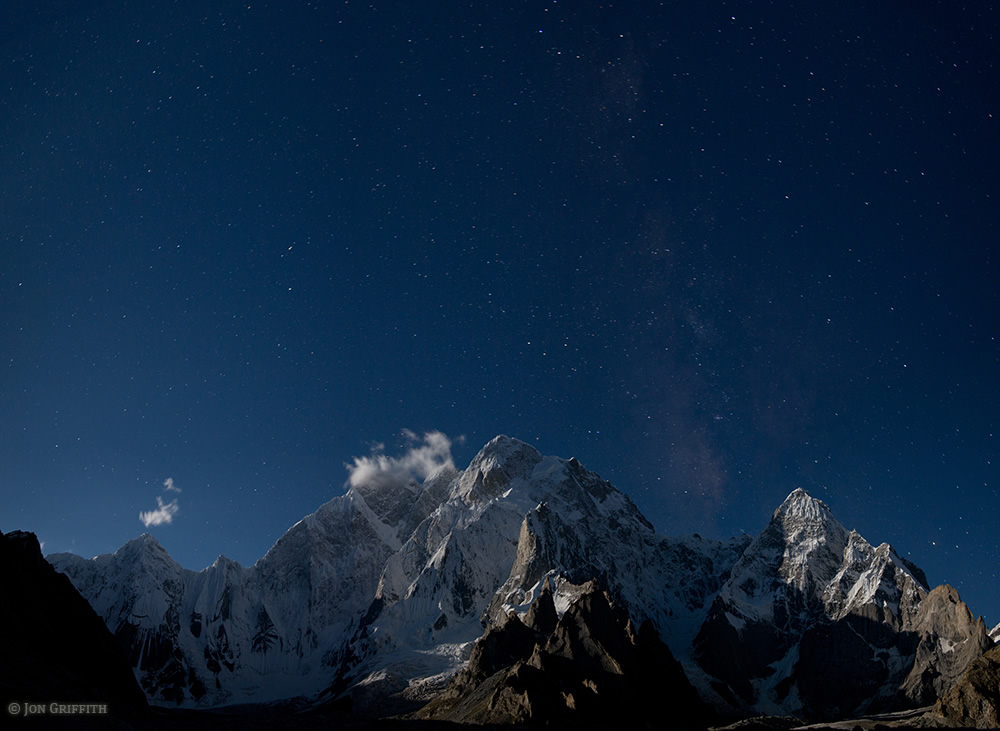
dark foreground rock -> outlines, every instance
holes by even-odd
[[[53,723],[64,723],[69,727],[114,727],[116,722],[144,718],[148,711],[147,702],[133,675],[124,653],[101,619],[75,589],[67,577],[56,572],[42,556],[36,536],[32,533],[13,531],[7,534],[0,533],[0,574],[3,584],[3,596],[0,602],[0,627],[4,637],[0,647],[0,699],[3,703],[2,715],[15,718],[33,710]]]
[[[606,723],[610,728],[628,719],[629,728],[687,728],[707,726],[707,713],[679,665],[651,625],[645,622],[637,631],[626,615],[613,605],[607,595],[593,581],[579,599],[558,620],[547,585],[522,622],[513,612],[503,624],[489,629],[472,652],[468,666],[458,674],[447,689],[415,715],[419,718],[485,724],[583,724],[590,728]]]

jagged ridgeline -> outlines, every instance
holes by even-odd
[[[88,560],[67,553],[48,557],[70,579],[124,646],[139,683],[153,704],[204,707],[299,698],[320,702],[350,696],[356,710],[411,711],[440,695],[451,679],[466,685],[448,690],[455,698],[471,691],[468,673],[457,677],[485,630],[496,631],[527,623],[534,639],[519,649],[496,650],[512,662],[492,669],[509,680],[560,665],[549,637],[583,595],[594,606],[594,579],[625,634],[614,634],[629,668],[636,657],[676,658],[700,697],[716,707],[740,713],[788,713],[819,717],[930,703],[950,687],[971,661],[992,645],[984,627],[947,586],[929,593],[924,575],[885,544],[875,547],[837,522],[825,505],[799,489],[789,496],[760,535],[719,542],[695,536],[672,538],[659,535],[626,496],[575,460],[544,456],[522,441],[501,436],[488,443],[463,471],[444,466],[422,482],[357,484],[289,529],[264,557],[249,569],[223,557],[199,573],[181,568],[151,536],[144,535],[111,554]],[[538,601],[551,602],[556,614],[550,629],[534,627]],[[584,686],[553,696],[588,704]],[[549,708],[551,701],[542,694],[532,707]],[[643,635],[665,643],[662,654]],[[498,677],[491,687],[500,692],[506,685]]]

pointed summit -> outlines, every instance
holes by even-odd
[[[734,568],[727,584],[720,593],[720,598],[733,609],[735,615],[756,621],[772,621],[776,612],[793,616],[799,612],[799,607],[789,609],[783,606],[790,595],[808,603],[821,600],[823,590],[840,568],[848,541],[848,531],[835,518],[826,504],[810,496],[804,489],[796,488],[775,511],[770,522],[752,542]],[[778,587],[792,588],[791,595]]]
[[[545,578],[539,597],[531,605],[525,617],[524,624],[536,632],[547,635],[551,634],[554,630],[558,621],[558,616],[554,602],[551,584],[548,577]]]
[[[815,595],[833,577],[840,565],[848,539],[848,531],[833,515],[828,506],[822,501],[812,497],[802,488],[796,488],[773,514],[772,519],[758,540],[773,551],[777,549],[778,554],[772,554],[778,560],[780,576],[799,590]]]
[[[781,519],[794,518],[814,522],[837,522],[828,506],[821,500],[812,497],[800,487],[792,491],[780,506],[775,510],[772,519]]]
[[[498,435],[488,442],[473,459],[469,468],[497,466],[501,467],[509,461],[535,463],[540,460],[541,454],[532,446],[518,439],[502,435]]]
[[[534,468],[544,457],[532,446],[517,439],[502,435],[498,435],[485,445],[473,459],[457,485],[457,493],[453,495],[472,502],[487,501],[499,495],[514,478],[530,476]]]
[[[134,560],[147,556],[153,556],[162,555],[167,556],[167,552],[155,537],[147,532],[127,542],[115,551],[115,555],[129,556]]]

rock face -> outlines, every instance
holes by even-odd
[[[944,725],[952,727],[993,728],[1000,728],[1000,647],[994,647],[972,662],[960,679],[935,705],[933,714],[944,718]]]
[[[489,724],[546,723],[561,721],[572,723],[620,723],[626,708],[630,726],[687,727],[705,722],[707,714],[682,669],[647,621],[638,631],[595,582],[587,582],[576,600],[559,619],[547,583],[523,623],[513,611],[506,620],[490,628],[473,650],[469,663],[439,696],[415,715],[420,718]]]
[[[563,609],[574,599],[571,588],[596,577],[636,621],[651,620],[668,644],[687,648],[706,613],[712,597],[717,592],[751,539],[745,536],[725,542],[708,541],[696,535],[678,539],[659,537],[627,497],[619,506],[618,492],[595,474],[585,471],[576,460],[568,461],[562,491],[569,500],[544,499],[526,511],[520,524],[516,552],[505,581],[494,593],[487,609],[488,618],[495,622],[512,609],[524,613],[548,578]],[[592,505],[588,505],[580,498],[588,498]]]
[[[908,629],[916,636],[917,643],[913,667],[904,682],[901,689],[904,695],[918,706],[929,705],[955,685],[969,666],[994,645],[982,617],[974,618],[967,605],[959,599],[958,592],[947,584],[933,589],[921,603],[916,617]]]
[[[66,577],[56,572],[43,558],[35,534],[13,531],[0,536],[0,574],[3,578],[4,597],[0,604],[0,625],[4,630],[0,666],[0,700],[4,700],[4,713],[10,713],[6,704],[12,701],[36,703],[46,706],[53,701],[64,704],[102,704],[107,706],[107,716],[94,716],[95,726],[106,726],[109,718],[140,719],[148,710],[146,699],[135,681],[122,650],[86,600],[82,598]],[[77,716],[74,722],[87,727],[89,717]]]

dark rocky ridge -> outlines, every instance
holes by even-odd
[[[475,646],[469,662],[444,692],[416,714],[418,718],[493,724],[555,723],[618,724],[627,716],[630,728],[646,726],[659,728],[704,726],[708,715],[681,668],[648,621],[637,629],[596,582],[590,582],[578,600],[559,619],[547,584],[522,621],[513,611],[501,624],[491,627]]]

